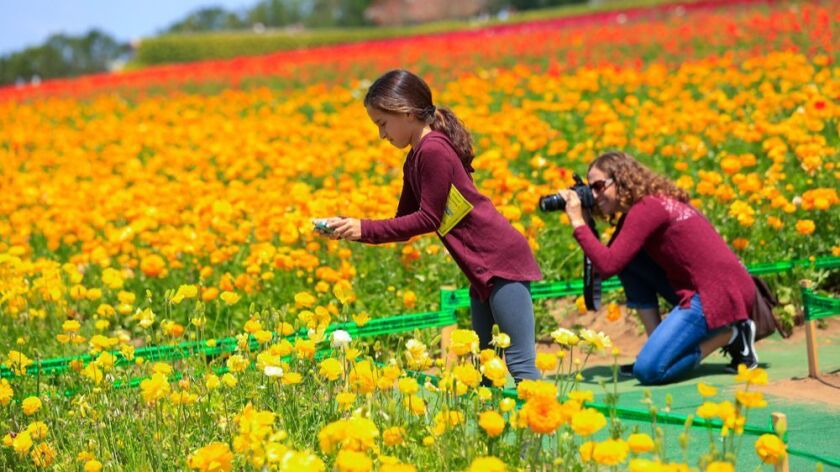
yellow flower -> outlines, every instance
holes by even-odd
[[[220,380],[218,376],[214,374],[207,374],[205,378],[205,385],[209,391],[217,388],[220,384]]]
[[[44,422],[38,421],[34,421],[27,426],[26,431],[29,432],[33,440],[45,439],[49,431],[48,426]]]
[[[755,392],[740,391],[736,392],[736,401],[747,408],[759,408],[766,407],[767,403],[764,398],[763,394],[760,392]]]
[[[698,417],[706,419],[710,419],[718,415],[719,409],[718,404],[711,402],[705,402],[697,408],[696,413]]]
[[[477,387],[481,381],[481,373],[471,364],[463,364],[455,367],[452,372],[453,375],[458,381],[471,388]]]
[[[141,271],[148,277],[158,277],[163,275],[165,271],[165,262],[159,255],[150,255],[145,257],[141,260],[140,267]]]
[[[594,393],[590,390],[582,390],[584,391],[573,390],[568,393],[568,398],[581,404],[585,402],[592,402],[594,398]]]
[[[516,401],[510,398],[503,398],[499,403],[500,410],[503,412],[508,412],[512,411],[515,407],[516,405]]]
[[[12,350],[8,353],[8,358],[5,365],[11,369],[15,375],[20,376],[26,375],[26,368],[34,362],[21,352]]]
[[[558,360],[556,355],[541,352],[537,354],[535,363],[537,368],[544,373],[550,372],[556,370],[558,364]]]
[[[611,322],[616,321],[621,318],[621,311],[619,306],[616,303],[612,302],[607,305],[607,312],[606,319]]]
[[[348,409],[355,403],[357,396],[355,393],[349,392],[340,392],[336,397],[336,401],[340,409],[344,410]]]
[[[36,413],[40,410],[42,406],[42,402],[39,398],[34,396],[30,396],[23,400],[21,404],[22,410],[26,416],[30,416]]]
[[[400,392],[406,395],[411,395],[416,394],[419,390],[419,386],[416,379],[409,377],[403,377],[398,380],[397,386]]]
[[[353,291],[352,286],[347,280],[342,279],[336,282],[333,287],[333,294],[339,301],[342,305],[346,304],[351,303],[355,301],[356,297]]]
[[[582,329],[580,332],[580,337],[584,344],[586,351],[594,353],[602,352],[606,349],[612,347],[612,343],[609,337],[602,332],[597,332],[587,329]]]
[[[11,386],[9,382],[5,379],[0,379],[0,406],[7,406],[10,402],[14,395],[14,391]]]
[[[336,467],[339,472],[367,472],[373,470],[373,463],[367,454],[350,450],[340,450],[337,456],[335,463]]]
[[[195,298],[198,294],[198,287],[195,285],[181,285],[176,292],[176,294],[172,297],[171,301],[176,304],[181,303],[185,299],[190,299]]]
[[[593,455],[596,444],[594,441],[587,441],[582,444],[579,448],[580,457],[583,462],[589,462],[593,460]]]
[[[508,372],[507,368],[503,360],[497,357],[495,357],[485,362],[480,368],[480,370],[484,376],[488,378],[496,387],[502,387],[505,385]]]
[[[624,462],[629,451],[629,448],[626,442],[620,439],[608,439],[608,440],[597,443],[595,445],[593,453],[593,459],[598,463],[602,465],[614,466]]]
[[[221,293],[220,298],[228,305],[232,305],[236,303],[240,300],[240,296],[236,293],[231,291],[225,291]]]
[[[319,375],[320,375],[328,380],[333,381],[337,380],[341,376],[342,370],[341,363],[337,359],[333,358],[329,358],[322,361],[319,365]]]
[[[711,397],[716,395],[718,391],[718,388],[701,382],[697,384],[697,388],[698,392],[702,397],[706,398]]]
[[[736,382],[744,382],[753,385],[766,385],[768,381],[768,377],[766,371],[761,368],[748,369],[745,364],[739,364],[738,369],[738,373],[736,377]]]
[[[145,402],[150,405],[167,396],[170,391],[170,386],[165,375],[160,373],[155,373],[148,379],[143,380],[140,385],[141,390],[141,394]]]
[[[227,443],[215,442],[211,443],[197,450],[189,457],[188,464],[191,469],[196,469],[202,472],[227,472],[233,470],[233,455]]]
[[[357,326],[361,327],[368,323],[370,319],[370,315],[366,312],[362,312],[352,316],[353,321],[355,322]]]
[[[457,329],[452,332],[449,346],[449,350],[460,356],[471,354],[477,354],[479,342],[478,336],[473,330]]]
[[[579,411],[574,414],[572,418],[571,427],[576,434],[586,437],[598,431],[606,425],[606,420],[603,414],[591,408],[587,408]]]
[[[567,329],[563,328],[559,328],[552,332],[551,335],[555,342],[565,347],[572,347],[578,344],[580,340],[578,336],[573,332]]]
[[[75,320],[68,320],[63,323],[62,326],[63,331],[68,332],[77,332],[79,331],[81,326],[79,322]]]
[[[505,472],[507,468],[506,464],[501,460],[492,456],[487,456],[483,457],[479,457],[473,460],[467,472]]]
[[[798,220],[796,223],[795,228],[797,232],[803,235],[810,235],[814,233],[816,226],[813,220],[807,219],[802,220]]]
[[[383,432],[383,441],[386,446],[396,446],[400,445],[404,442],[406,433],[404,428],[399,427],[396,426],[385,429]]]
[[[102,470],[103,466],[101,462],[95,459],[90,460],[86,461],[83,468],[84,472],[99,472]]]
[[[246,358],[238,354],[234,354],[229,357],[226,362],[226,365],[231,372],[242,372],[250,365],[250,361]]]
[[[731,463],[723,461],[715,461],[710,463],[706,467],[705,472],[735,472],[735,468]]]
[[[755,443],[755,450],[762,462],[770,464],[777,464],[785,458],[786,452],[786,445],[775,434],[762,434]]]
[[[316,302],[316,298],[307,292],[298,292],[294,297],[297,308],[309,308],[313,306]]]
[[[295,341],[294,349],[298,357],[304,359],[313,359],[316,351],[316,345],[314,340],[309,339],[297,338]]]
[[[296,385],[302,382],[303,377],[301,373],[295,372],[289,372],[284,374],[280,381],[284,385]]]
[[[654,447],[654,443],[651,437],[644,433],[635,433],[628,436],[627,443],[631,451],[636,454],[653,451]]]
[[[46,442],[42,442],[30,451],[30,458],[37,467],[46,469],[52,464],[57,454],[55,450]]]
[[[479,426],[486,432],[489,437],[497,437],[503,432],[506,424],[504,419],[500,414],[491,410],[482,412],[479,417]]]
[[[15,436],[12,442],[12,446],[14,450],[17,454],[22,455],[26,454],[31,448],[33,444],[31,436],[29,432],[23,431]]]
[[[411,395],[403,399],[403,406],[409,410],[413,415],[418,416],[425,414],[426,410],[426,405],[424,400],[420,397],[416,395]]]
[[[559,402],[553,397],[539,396],[534,396],[527,401],[520,411],[520,421],[522,421],[534,432],[541,434],[551,434],[566,421],[563,413],[563,409]]]

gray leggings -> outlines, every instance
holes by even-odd
[[[530,282],[524,282],[495,278],[491,295],[487,301],[482,302],[477,298],[471,296],[471,314],[473,330],[478,333],[481,349],[490,348],[493,323],[498,324],[502,332],[510,336],[511,344],[504,352],[507,368],[517,383],[524,379],[539,379],[541,376],[535,365],[536,352],[535,347],[535,318],[530,291]]]

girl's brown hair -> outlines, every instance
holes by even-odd
[[[471,138],[463,123],[449,109],[434,106],[431,90],[422,78],[406,70],[391,70],[380,77],[370,86],[364,100],[365,105],[390,113],[409,113],[430,126],[432,130],[441,132],[448,136],[454,146],[455,151],[468,173],[473,171],[471,164],[474,157]]]
[[[616,187],[617,197],[620,207],[628,208],[646,196],[662,196],[672,198],[687,204],[690,199],[686,191],[679,188],[671,181],[640,163],[627,153],[615,151],[602,154],[590,164],[589,169],[596,168],[605,173],[608,177],[613,179],[613,183]]]

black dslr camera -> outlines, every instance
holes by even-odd
[[[585,184],[579,175],[575,174],[573,176],[575,183],[570,189],[575,191],[581,202],[582,209],[592,209],[595,205],[595,199],[589,186]],[[558,194],[553,194],[544,196],[539,199],[539,207],[542,212],[546,212],[561,211],[565,210],[566,202],[564,198]]]
[[[601,279],[594,269],[591,260],[584,255],[583,292],[586,307],[590,310],[598,310],[601,303]],[[586,222],[593,233],[598,237],[598,233],[590,211],[595,207],[595,198],[589,186],[585,184],[579,175],[574,174],[573,178],[575,183],[570,189],[575,191],[580,200]],[[561,210],[565,210],[567,202],[559,193],[540,197],[539,207],[542,212],[551,212]]]

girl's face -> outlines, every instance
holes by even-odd
[[[592,167],[588,174],[588,182],[596,202],[602,214],[607,215],[614,215],[619,209],[619,204],[616,187],[614,180],[605,173],[596,167]]]
[[[372,122],[378,126],[380,139],[386,139],[395,147],[402,149],[409,145],[415,144],[423,130],[424,123],[407,113],[396,113],[386,112],[374,107],[366,106],[367,112]]]

